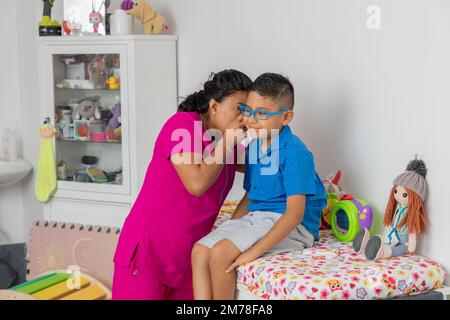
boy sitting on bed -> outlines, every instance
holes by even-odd
[[[193,285],[195,299],[234,299],[236,276],[235,268],[245,263],[250,262],[264,255],[295,250],[311,247],[317,239],[322,210],[326,205],[326,196],[324,187],[315,170],[313,155],[299,138],[293,134],[288,124],[293,120],[294,92],[293,86],[287,78],[279,74],[265,73],[256,79],[244,105],[240,106],[249,135],[254,138],[247,147],[244,183],[246,192],[231,219],[222,224],[195,244],[192,253]]]

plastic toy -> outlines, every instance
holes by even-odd
[[[127,10],[127,13],[139,19],[143,25],[144,30],[144,34],[158,34],[162,32],[162,31],[166,31],[168,27],[165,23],[164,17],[154,11],[150,4],[143,0],[142,0],[137,3],[136,2],[132,8]]]
[[[120,5],[120,7],[121,9],[126,11],[132,9],[134,6],[134,2],[131,0],[123,0]]]
[[[342,189],[340,185],[341,171],[339,170],[334,174],[330,174],[324,179],[322,181],[326,191],[327,203],[327,207],[324,208],[322,212],[322,217],[320,229],[329,229],[331,222],[330,218],[330,214],[333,208],[336,203],[340,198],[342,192],[341,189]]]
[[[121,126],[121,103],[119,102],[115,104],[113,108],[111,108],[111,111],[113,115],[108,124],[112,129],[115,129]]]
[[[58,36],[62,35],[61,25],[56,21],[52,21],[51,18],[51,11],[55,0],[42,0],[44,4],[42,21],[40,21],[38,25],[39,27],[39,35],[42,36]]]
[[[89,21],[92,25],[93,23],[93,29],[94,33],[98,33],[99,24],[103,23],[103,16],[100,12],[102,8],[105,3],[104,0],[101,4],[98,10],[96,11],[94,7],[94,1],[92,0],[92,11],[89,15]]]
[[[367,228],[360,231],[355,238],[353,242],[353,247],[356,252],[362,253],[370,260],[400,256],[407,253],[414,253],[416,248],[416,241],[417,235],[424,232],[427,224],[423,203],[426,199],[428,195],[427,183],[425,179],[427,173],[427,169],[424,162],[416,158],[407,165],[406,171],[397,176],[394,180],[390,194],[383,221],[387,232],[384,240],[378,235],[371,237]]]
[[[110,76],[106,81],[106,82],[108,85],[110,90],[114,90],[119,88],[120,87],[119,80],[116,76]]]
[[[342,242],[351,242],[361,229],[371,230],[373,226],[373,210],[371,206],[367,204],[367,202],[361,199],[349,200],[337,201],[332,210],[330,216],[330,221],[333,232],[337,239]]]
[[[322,181],[324,185],[326,192],[331,194],[332,193],[336,194],[339,198],[342,192],[342,188],[340,184],[341,177],[342,173],[339,169],[335,174],[330,174]]]
[[[85,141],[87,140],[89,135],[89,131],[88,122],[85,120],[74,120],[74,139],[77,140]]]

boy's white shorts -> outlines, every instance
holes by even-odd
[[[283,215],[279,213],[258,211],[254,211],[248,213],[240,219],[225,221],[210,233],[197,242],[211,249],[215,244],[224,239],[231,241],[241,252],[245,252],[250,248],[270,230]],[[264,254],[267,255],[296,250],[302,250],[313,246],[314,242],[314,236],[300,223],[288,236],[269,251]]]

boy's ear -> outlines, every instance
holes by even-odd
[[[284,125],[285,125],[289,124],[292,120],[294,115],[294,111],[292,110],[290,110],[288,111],[283,114],[282,123]]]

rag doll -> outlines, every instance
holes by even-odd
[[[390,194],[383,221],[386,228],[386,236],[384,240],[378,235],[370,237],[368,229],[362,229],[355,237],[353,243],[353,247],[356,252],[363,254],[370,260],[400,256],[407,253],[414,253],[416,246],[416,236],[424,232],[427,223],[425,218],[425,214],[423,204],[427,197],[427,183],[425,179],[427,171],[425,164],[422,160],[415,159],[409,162],[406,171],[397,176],[394,180]]]

